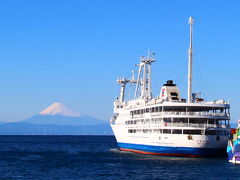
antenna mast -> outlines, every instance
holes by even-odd
[[[152,98],[151,83],[151,65],[154,61],[155,63],[155,56],[154,58],[155,53],[151,53],[153,54],[151,56],[149,51],[148,53],[148,57],[146,58],[147,57],[142,57],[141,60],[140,65],[142,65],[143,69],[143,78],[142,87],[141,98],[144,99],[150,99]]]
[[[192,37],[193,31],[192,33],[193,27],[192,29],[193,23],[193,18],[191,17],[190,16],[188,24],[189,23],[190,25],[190,44],[188,52],[188,103],[191,103],[192,101],[192,51],[193,53],[192,46]]]

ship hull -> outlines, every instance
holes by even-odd
[[[227,155],[226,150],[227,145],[228,141],[228,136],[204,135],[196,135],[174,134],[136,134],[134,135],[127,133],[127,129],[122,126],[112,125],[113,132],[116,138],[119,149],[123,151],[127,151],[137,153],[154,155],[167,156],[172,156],[195,157],[218,157]],[[191,136],[191,139],[188,137]]]
[[[192,157],[215,157],[224,156],[226,155],[226,151],[225,148],[207,148],[187,147],[181,147],[161,146],[157,146],[138,144],[122,143],[118,143],[119,149],[123,151],[127,151],[136,153],[153,155],[168,156],[173,156]]]

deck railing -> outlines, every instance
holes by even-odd
[[[225,117],[229,118],[230,117],[230,113],[221,113],[199,112],[150,112],[149,114],[152,116],[193,116],[210,117]],[[136,118],[139,117],[143,117],[147,114],[142,115],[144,114],[136,114],[134,115],[131,116]]]
[[[130,128],[134,127],[137,128],[152,128],[169,127],[185,127],[202,128],[206,129],[209,128],[230,128],[230,126],[226,124],[227,125],[223,124],[208,124],[204,123],[204,124],[186,123],[166,123],[161,122],[157,123],[149,123],[143,124],[139,123],[135,124],[128,124],[127,126]]]

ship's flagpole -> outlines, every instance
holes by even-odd
[[[192,25],[193,27],[193,18],[191,17],[189,18],[190,30],[190,43],[188,53],[188,103],[191,103],[192,101],[192,51],[193,53],[192,46],[192,37],[193,33],[192,29],[193,31]]]

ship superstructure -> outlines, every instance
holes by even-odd
[[[158,155],[188,156],[192,157],[207,156],[216,156],[224,154],[226,148],[229,135],[230,105],[223,100],[216,100],[209,102],[205,102],[199,95],[199,93],[192,93],[192,31],[193,19],[191,16],[189,20],[190,28],[190,46],[188,52],[189,57],[188,74],[188,99],[182,99],[180,92],[176,84],[172,80],[168,80],[162,87],[158,96],[153,97],[151,87],[151,65],[156,61],[154,54],[148,53],[148,57],[141,57],[138,67],[138,75],[135,81],[134,76],[130,79],[122,78],[117,81],[121,85],[120,96],[114,101],[114,114],[110,123],[117,141],[120,150],[129,151],[140,153]],[[133,100],[125,100],[125,88],[128,83],[137,85],[136,86]]]

